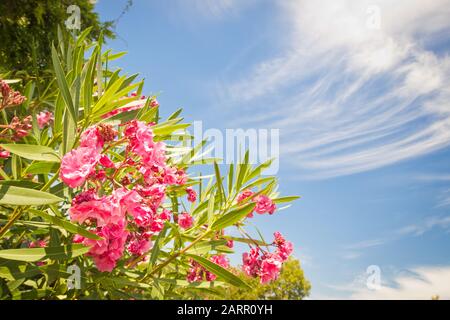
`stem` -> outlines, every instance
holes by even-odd
[[[179,256],[183,254],[193,246],[200,241],[212,231],[209,228],[206,232],[198,237],[187,246],[180,251],[174,254],[163,262],[154,268],[152,271],[142,278],[141,282],[159,271],[167,265],[172,261]]]
[[[246,237],[255,244],[255,246],[259,248],[262,251],[264,251],[256,241],[249,235],[248,234],[246,231],[239,226],[237,226],[238,229],[244,237]]]
[[[2,238],[5,233],[6,235],[6,233],[13,224],[18,220],[21,215],[23,211],[23,207],[16,207],[16,209],[14,209],[13,213],[10,219],[0,230],[0,238]]]

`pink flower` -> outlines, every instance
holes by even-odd
[[[111,161],[109,157],[103,154],[100,157],[99,162],[103,167],[108,168],[114,168],[115,166],[114,162]]]
[[[279,231],[274,233],[275,239],[274,243],[277,247],[277,253],[284,263],[285,260],[286,261],[293,251],[293,244],[290,242],[284,239],[284,238]]]
[[[125,216],[125,208],[122,207],[120,203],[120,191],[116,190],[112,195],[79,203],[72,206],[69,210],[69,214],[72,221],[75,221],[81,224],[87,220],[95,219],[97,226],[103,226],[109,224],[116,224],[122,222]]]
[[[94,126],[92,126],[88,128],[81,134],[80,139],[80,147],[87,147],[94,148],[94,146],[99,153],[102,148],[103,148],[105,142],[101,135],[100,134],[98,128]]]
[[[276,205],[274,204],[270,198],[264,195],[260,195],[255,198],[256,203],[255,211],[259,214],[267,213],[272,214],[273,214],[276,209]]]
[[[193,224],[193,217],[187,213],[183,213],[178,216],[178,223],[181,228],[186,229],[190,228]]]
[[[39,240],[32,242],[29,244],[29,248],[43,248],[47,246],[47,241],[43,240]]]
[[[84,202],[93,200],[98,199],[95,189],[92,188],[88,190],[81,192],[75,196],[72,200],[72,206],[83,203]]]
[[[74,242],[72,243],[83,243],[83,242],[85,239],[86,238],[78,234],[75,234],[72,241]]]
[[[82,185],[85,181],[88,176],[93,172],[96,165],[99,159],[100,155],[96,149],[88,147],[79,147],[81,148],[74,149],[68,153],[63,157],[61,162],[60,177],[69,187],[74,188]]]
[[[0,147],[0,158],[5,158],[5,159],[10,157],[10,152]]]
[[[261,263],[261,261],[259,258],[259,248],[251,248],[250,252],[248,254],[247,252],[243,253],[243,260],[242,271],[249,276],[254,277],[258,276]]]
[[[263,284],[267,283],[278,278],[281,269],[282,263],[282,259],[276,254],[266,254],[263,258],[261,264],[261,268],[259,273],[260,279],[260,283]]]
[[[204,276],[206,271],[202,266],[195,261],[193,260],[191,260],[191,266],[187,275],[187,280],[188,282],[192,282],[203,281]]]
[[[164,220],[165,221],[169,221],[171,217],[172,213],[170,210],[164,209],[163,210],[160,214],[160,219]]]
[[[53,120],[53,113],[49,111],[42,111],[44,112],[40,112],[37,116],[37,120],[39,128],[41,129],[50,124]]]
[[[249,189],[247,189],[242,192],[242,193],[238,195],[237,200],[238,203],[240,203],[244,201],[250,197],[253,196],[254,193]],[[247,217],[252,218],[253,216],[253,211],[247,215]]]
[[[131,254],[140,256],[141,255],[142,255],[150,250],[152,246],[152,242],[144,238],[136,238],[129,242],[127,249]]]
[[[230,239],[228,240],[227,241],[226,246],[230,248],[233,248],[234,246],[234,241]]]
[[[195,202],[197,198],[197,194],[193,188],[192,187],[188,187],[187,186],[186,191],[188,195],[188,201],[191,202]]]
[[[237,198],[237,202],[239,203],[250,197],[254,194],[251,190],[247,189],[245,190],[240,194],[239,194]]]
[[[116,265],[117,261],[122,257],[128,235],[128,231],[126,231],[126,226],[124,220],[115,224],[104,225],[96,234],[104,239],[100,240],[94,240],[86,238],[83,243],[91,248],[88,253],[88,255],[92,256],[98,270],[111,272]]]
[[[229,266],[229,261],[225,254],[218,254],[220,255],[216,255],[212,256],[210,260],[214,263],[224,268],[228,268]]]

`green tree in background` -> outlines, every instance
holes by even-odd
[[[80,8],[81,20],[81,29],[92,27],[89,39],[97,39],[102,31],[105,37],[114,38],[112,29],[114,22],[100,22],[98,14],[94,12],[94,6],[93,1],[87,0],[0,0],[0,71],[11,70],[14,76],[23,76],[29,74],[35,75],[50,68],[51,62],[51,54],[50,50],[52,42],[56,43],[58,38],[57,31],[59,26],[64,27],[66,19],[70,16],[67,12],[68,5],[76,5]]]
[[[244,288],[240,288],[229,286],[224,291],[221,291],[219,296],[215,294],[203,296],[203,298],[212,299],[239,300],[301,300],[309,295],[311,287],[310,282],[305,278],[304,273],[300,265],[299,260],[291,257],[284,264],[278,279],[269,283],[264,285],[259,283],[259,278],[250,278],[243,273],[240,269],[234,269],[240,278],[247,282],[252,288],[251,290]]]

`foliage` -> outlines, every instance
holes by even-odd
[[[300,260],[290,257],[283,265],[279,277],[270,283],[266,284],[261,284],[257,278],[249,278],[244,272],[237,268],[232,268],[233,272],[250,285],[252,289],[242,288],[227,285],[219,290],[219,294],[197,293],[188,292],[185,298],[198,298],[210,300],[213,299],[236,300],[302,300],[309,295],[311,287],[310,282],[305,278],[303,270],[300,265]]]
[[[113,37],[112,26],[113,22],[100,22],[98,14],[93,11],[94,6],[90,0],[1,0],[0,5],[0,71],[10,70],[15,72],[14,77],[21,75],[41,73],[51,67],[51,54],[50,50],[52,42],[57,42],[58,38],[57,31],[58,26],[64,26],[65,21],[69,16],[66,10],[68,6],[73,5],[80,7],[81,15],[81,27],[85,28],[89,25],[92,29],[88,39],[98,39],[101,33],[108,37]],[[18,75],[16,71],[22,71]]]
[[[278,197],[276,177],[261,177],[262,171],[270,165],[270,161],[257,166],[251,166],[248,151],[237,164],[231,164],[226,175],[214,159],[204,159],[200,151],[205,142],[194,147],[179,109],[166,119],[160,117],[158,104],[154,96],[142,97],[143,81],[136,81],[138,75],[123,75],[120,69],[108,70],[108,62],[120,58],[124,53],[102,52],[102,38],[97,42],[90,42],[92,28],[88,28],[74,38],[61,39],[50,51],[54,75],[37,92],[36,82],[3,81],[0,114],[0,165],[0,297],[10,299],[178,299],[187,293],[204,292],[221,294],[220,287],[231,285],[249,289],[248,280],[234,274],[227,264],[226,254],[233,252],[231,240],[249,245],[260,254],[259,246],[275,247],[277,251],[253,260],[252,275],[257,276],[262,262],[270,272],[266,277],[274,277],[291,251],[291,244],[278,235],[274,244],[250,238],[244,230],[250,213],[275,212],[275,204],[292,201],[298,197]],[[164,172],[143,173],[144,156],[155,155],[157,147],[164,162]],[[116,208],[126,225],[119,235],[110,230],[106,233],[102,220],[111,220]],[[101,220],[99,210],[91,210],[87,219],[75,215],[74,211],[87,204],[115,206],[111,211],[103,210]],[[129,235],[145,235],[148,246],[142,251],[123,247],[131,242]],[[82,168],[69,172],[75,161],[68,161],[75,153],[92,152],[92,158],[83,158]],[[123,205],[124,198],[114,198],[121,192],[129,195],[135,191],[141,198],[133,207]],[[160,203],[144,192],[161,182],[164,186]],[[142,211],[158,202],[151,212],[152,226],[139,225]],[[99,263],[104,251],[109,254],[114,248],[119,253],[107,267]],[[198,163],[209,166],[210,175],[204,176],[194,173]],[[73,287],[74,268],[78,268],[81,284]],[[73,180],[74,172],[80,175],[93,158],[92,164],[81,179]],[[225,231],[233,228],[240,232],[241,237],[230,237]],[[183,177],[182,182],[165,181],[172,176]],[[136,138],[140,129],[149,135],[144,139]],[[12,87],[23,88],[23,96]]]

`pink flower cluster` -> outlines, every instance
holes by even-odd
[[[12,90],[8,84],[8,83],[0,79],[0,90],[1,98],[0,109],[3,109],[10,106],[19,105],[23,103],[26,99],[26,97],[21,95],[20,92]]]
[[[247,276],[255,277],[259,277],[262,285],[278,278],[283,262],[285,262],[291,254],[293,250],[293,246],[291,242],[285,240],[279,232],[274,233],[275,239],[274,244],[277,248],[276,253],[265,252],[259,247],[251,248],[250,252],[243,253],[243,262],[242,269]]]
[[[187,181],[187,176],[183,170],[167,165],[164,142],[155,142],[151,125],[134,119],[125,125],[121,135],[112,126],[104,124],[89,128],[80,135],[80,146],[66,154],[61,161],[60,177],[67,185],[73,188],[84,186],[84,190],[73,199],[69,214],[72,221],[89,226],[102,240],[93,240],[78,236],[73,240],[91,247],[89,254],[100,271],[111,271],[127,249],[130,255],[141,256],[152,248],[151,237],[162,230],[166,221],[171,219],[172,213],[162,207],[168,185],[184,185]],[[115,162],[107,155],[107,151],[117,146],[123,147],[125,157],[120,161]],[[192,217],[187,214],[178,216],[179,227],[186,228],[192,226]]]
[[[264,195],[260,195],[253,197],[254,195],[254,194],[251,190],[247,189],[237,196],[237,202],[240,203],[245,201],[249,198],[252,197],[251,201],[255,202],[256,204],[254,211],[255,212],[259,214],[269,213],[270,215],[274,213],[276,209],[276,205],[273,202],[268,196]],[[253,212],[252,212],[250,213],[249,213],[248,217],[253,217]]]
[[[217,276],[206,269],[194,260],[191,260],[191,266],[188,273],[187,277],[187,281],[190,282],[208,281],[212,281],[216,280]],[[224,268],[229,268],[229,263],[228,259],[225,255],[221,254],[219,255],[215,255],[210,258],[210,261]]]
[[[37,115],[37,120],[39,128],[42,129],[46,126],[50,124],[54,120],[53,113],[49,111],[43,111],[38,114]]]
[[[189,229],[193,224],[193,217],[189,214],[186,212],[184,212],[178,215],[178,223],[181,228],[185,229]]]

